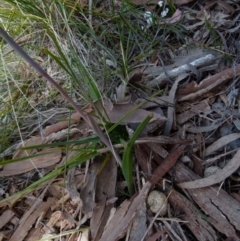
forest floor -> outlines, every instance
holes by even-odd
[[[161,1],[151,0],[107,1],[65,0],[51,1],[44,0],[0,1],[0,26],[16,41],[12,43],[1,31],[0,77],[0,240],[21,241],[53,240],[70,241],[113,241],[117,240],[140,241],[195,241],[240,240],[240,43],[240,1],[205,1],[183,0]],[[60,95],[58,85],[64,89],[65,93]],[[56,81],[57,85],[53,86],[50,79]],[[24,52],[32,59],[24,58]]]

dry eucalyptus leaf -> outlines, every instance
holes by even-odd
[[[107,205],[107,201],[115,197],[116,186],[117,174],[117,166],[115,158],[112,156],[107,162],[106,164],[100,172],[97,177],[96,184],[96,189],[95,196],[96,206],[94,207],[92,217],[90,221],[90,227],[92,240],[97,241],[101,236],[106,226],[111,213],[112,208],[115,207],[113,203]],[[103,162],[106,157],[104,155],[103,157]]]
[[[237,170],[240,166],[240,149],[239,149],[232,159],[229,162],[223,169],[218,170],[215,174],[211,175],[208,177],[200,179],[193,181],[179,183],[178,186],[181,188],[190,189],[194,189],[198,188],[207,187],[218,183],[223,181]]]
[[[11,176],[20,174],[25,173],[34,169],[47,167],[53,165],[57,163],[61,160],[61,152],[62,152],[60,148],[44,148],[43,150],[35,153],[35,156],[32,157],[22,161],[9,164],[8,164],[4,166],[2,171],[0,171],[0,177],[7,176]]]
[[[205,157],[206,157],[213,153],[219,149],[236,140],[240,138],[240,133],[231,133],[233,134],[226,135],[220,138],[208,147],[206,148],[205,153]]]
[[[92,216],[92,213],[95,206],[96,205],[95,200],[96,184],[97,174],[100,167],[102,161],[102,157],[100,156],[99,156],[95,158],[91,166],[87,175],[87,178],[86,183],[85,183],[83,188],[80,193],[80,197],[82,202],[82,210],[85,215],[89,218]]]
[[[118,122],[125,116],[129,113],[131,113],[125,118],[120,122],[121,124],[140,123],[148,116],[153,113],[153,117],[150,121],[149,124],[153,123],[153,122],[157,121],[159,127],[166,123],[167,118],[159,114],[148,111],[143,109],[140,109],[132,110],[137,107],[137,106],[138,105],[129,103],[130,104],[112,104],[111,109],[105,103],[106,99],[103,100],[104,104],[104,112],[103,109],[102,103],[98,102],[95,103],[95,106],[102,115],[102,117],[112,123],[116,123]],[[95,114],[97,115],[96,111]],[[100,121],[102,120],[97,120]]]

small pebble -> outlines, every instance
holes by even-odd
[[[167,198],[164,193],[160,192],[156,190],[155,190],[151,192],[150,192],[148,197],[147,199],[147,203],[150,209],[153,213],[157,213],[161,207],[160,215],[163,216],[167,214]]]
[[[220,170],[222,169],[217,166],[209,166],[211,167],[207,167],[204,171],[204,177],[208,177],[214,174]]]

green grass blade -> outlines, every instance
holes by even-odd
[[[132,195],[134,190],[133,189],[133,166],[132,149],[136,140],[141,133],[152,117],[152,115],[148,115],[143,121],[137,128],[130,140],[128,142],[123,155],[122,166],[122,171],[125,179],[127,183],[130,195]]]

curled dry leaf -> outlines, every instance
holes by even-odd
[[[165,136],[169,136],[171,131],[174,120],[175,114],[175,110],[174,106],[175,102],[175,95],[178,85],[179,82],[188,76],[188,74],[187,73],[183,73],[178,76],[171,89],[169,95],[169,99],[170,103],[169,104],[173,106],[168,106],[167,117],[168,117],[167,120],[166,125],[165,123],[164,134]]]
[[[224,168],[220,170],[216,173],[208,177],[201,179],[193,181],[187,182],[183,182],[178,184],[179,188],[192,189],[206,187],[216,184],[224,180],[237,170],[240,166],[240,150],[238,150],[236,154],[234,156]]]
[[[233,133],[222,137],[213,143],[213,144],[206,148],[205,155],[206,158],[208,156],[217,150],[236,140],[240,138],[240,133]]]
[[[200,133],[209,132],[215,130],[220,127],[223,123],[222,121],[221,123],[217,124],[212,123],[210,126],[193,126],[188,128],[187,131],[191,133]]]

